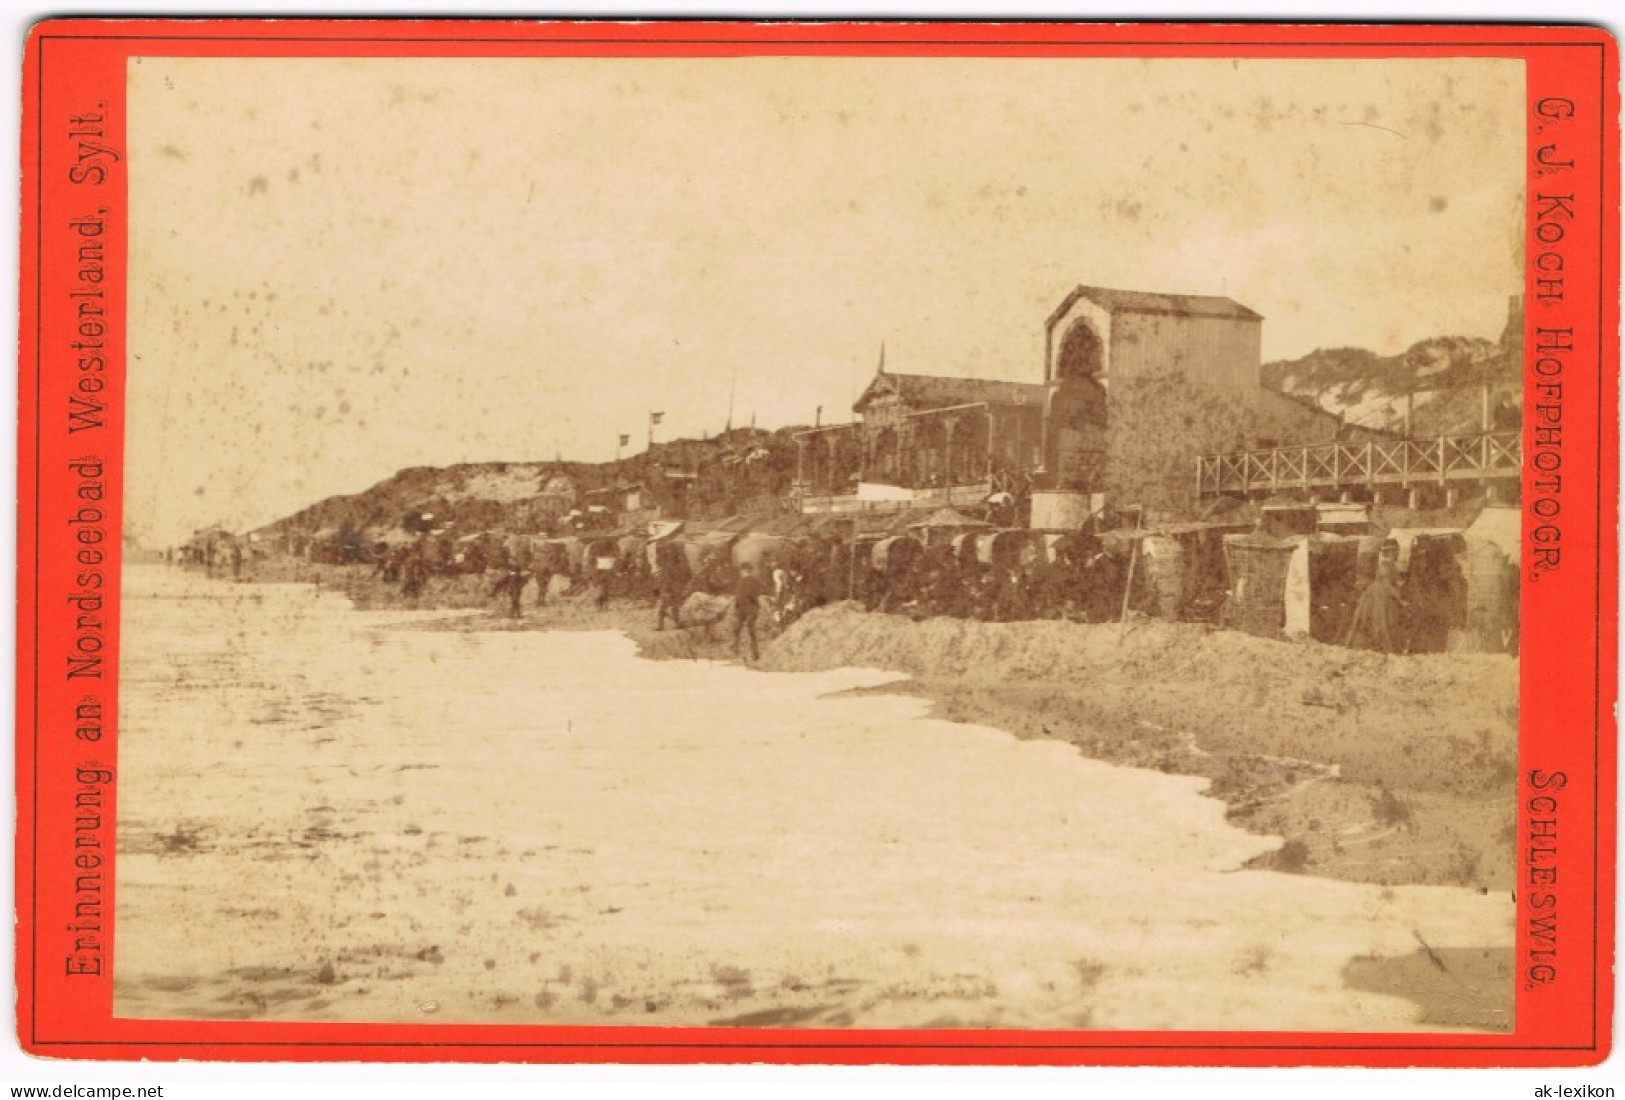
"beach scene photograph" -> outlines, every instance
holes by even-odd
[[[1514,1028],[1525,103],[1522,62],[1468,57],[1323,59],[823,56],[134,58],[127,70],[130,233],[118,712],[114,1014],[120,1018],[734,1029],[1506,1033]]]

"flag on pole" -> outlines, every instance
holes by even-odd
[[[630,441],[630,434],[626,433],[619,434],[619,445],[623,447],[629,445]]]
[[[650,412],[650,421],[651,425],[656,425],[660,424],[663,416],[663,412]]]

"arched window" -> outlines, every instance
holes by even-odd
[[[1070,325],[1063,336],[1056,358],[1055,380],[1060,381],[1092,379],[1101,376],[1104,370],[1103,345],[1099,336],[1087,320],[1079,318]]]

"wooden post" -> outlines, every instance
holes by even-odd
[[[992,406],[988,404],[985,408],[987,423],[986,453],[987,477],[991,483],[994,466],[994,453],[995,419]]]
[[[1120,644],[1126,629],[1126,616],[1135,575],[1135,569],[1139,553],[1141,538],[1140,529],[1137,523],[1133,544],[1131,544],[1131,556],[1121,608],[1117,641]]]

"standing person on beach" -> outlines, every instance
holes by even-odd
[[[1400,613],[1405,601],[1401,598],[1398,570],[1399,544],[1390,538],[1381,545],[1374,579],[1361,595],[1354,611],[1345,645],[1372,649],[1385,653],[1396,652],[1395,640],[1398,634]]]
[[[668,613],[675,627],[682,630],[681,608],[687,595],[691,580],[691,573],[687,559],[679,545],[669,539],[656,542],[655,561],[657,600],[657,631],[662,630]]]
[[[509,559],[502,567],[498,578],[492,589],[492,595],[506,594],[509,602],[508,616],[518,620],[522,615],[522,595],[531,575],[524,561],[517,556]]]
[[[408,599],[415,600],[422,594],[427,583],[429,572],[428,562],[420,544],[406,551],[401,571],[402,595]]]
[[[740,566],[738,578],[735,586],[733,607],[734,627],[732,651],[737,656],[739,652],[741,634],[748,631],[751,645],[751,657],[752,661],[760,659],[756,625],[760,600],[765,593],[765,588],[753,565],[746,563]]]
[[[602,541],[589,546],[589,552],[592,558],[598,589],[595,604],[597,610],[604,610],[608,607],[612,581],[618,562],[618,548],[612,543]]]

